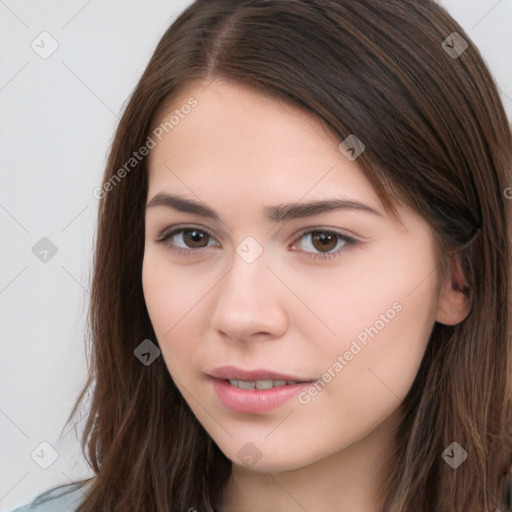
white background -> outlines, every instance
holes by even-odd
[[[2,236],[0,256],[0,340],[0,512],[4,512],[25,503],[49,488],[79,479],[91,473],[83,465],[76,433],[63,425],[87,374],[84,329],[89,296],[92,250],[97,204],[93,191],[101,182],[108,149],[122,108],[165,30],[190,1],[170,0],[133,1],[109,0],[54,0],[39,3],[19,0],[0,0],[0,141],[0,225]],[[512,0],[447,0],[442,3],[465,29],[484,55],[497,81],[508,116],[512,121]],[[47,469],[42,469],[30,456],[44,440],[58,452],[58,459]],[[46,30],[59,44],[57,50],[45,60],[30,47],[33,41],[42,46],[39,35]],[[44,264],[32,252],[32,247],[43,237],[50,238],[58,252]],[[51,450],[42,446],[46,458]],[[47,38],[45,48],[51,48]]]

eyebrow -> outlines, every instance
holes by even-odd
[[[266,218],[275,223],[312,216],[336,210],[356,210],[382,217],[382,213],[365,203],[351,199],[345,198],[334,198],[330,199],[309,202],[307,203],[283,204],[272,206],[266,206],[264,210]],[[160,193],[155,196],[146,204],[146,209],[159,206],[170,208],[180,211],[195,214],[207,218],[211,218],[217,221],[221,221],[219,214],[213,209],[199,202],[181,196],[163,193]]]

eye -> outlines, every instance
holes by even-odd
[[[169,230],[164,230],[157,239],[157,242],[164,243],[173,251],[184,253],[196,253],[208,247],[207,243],[209,239],[214,239],[212,235],[205,230],[190,226],[177,228]],[[177,242],[181,242],[181,245]]]
[[[302,248],[301,252],[307,253],[308,257],[324,259],[337,256],[344,252],[346,245],[356,245],[358,241],[353,238],[338,232],[326,229],[316,228],[316,229],[303,232],[292,243],[291,248],[295,249],[298,241],[304,240],[304,242],[299,244]],[[199,254],[209,247],[214,246],[219,246],[214,237],[206,230],[191,226],[180,227],[176,227],[162,231],[156,241],[160,243],[164,243],[171,250],[179,253],[190,254]],[[312,253],[308,251],[312,249],[320,252]],[[210,245],[208,241],[216,241]]]
[[[357,244],[357,240],[348,236],[334,231],[322,229],[316,229],[304,232],[295,240],[305,240],[305,243],[300,244],[303,248],[321,251],[318,253],[308,253],[309,257],[320,259],[332,258],[340,255],[345,249],[346,245],[353,245]],[[294,241],[293,248],[296,245]],[[333,251],[336,247],[337,251]]]

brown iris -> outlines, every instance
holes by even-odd
[[[183,239],[188,247],[192,248],[199,247],[199,248],[207,246],[208,242],[209,235],[207,233],[194,229],[183,230]],[[202,241],[206,241],[206,245],[200,245]]]
[[[335,248],[338,240],[336,235],[327,232],[317,231],[311,231],[310,234],[312,239],[312,243],[316,250],[323,252],[328,252]],[[319,243],[319,248],[314,244],[317,242]]]

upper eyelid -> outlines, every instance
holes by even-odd
[[[207,234],[212,238],[218,241],[217,239],[209,229],[200,225],[190,225],[181,225],[169,226],[161,230],[157,235],[157,239],[161,239],[162,237],[170,235],[174,235],[187,230],[196,229],[200,231],[204,231]]]

